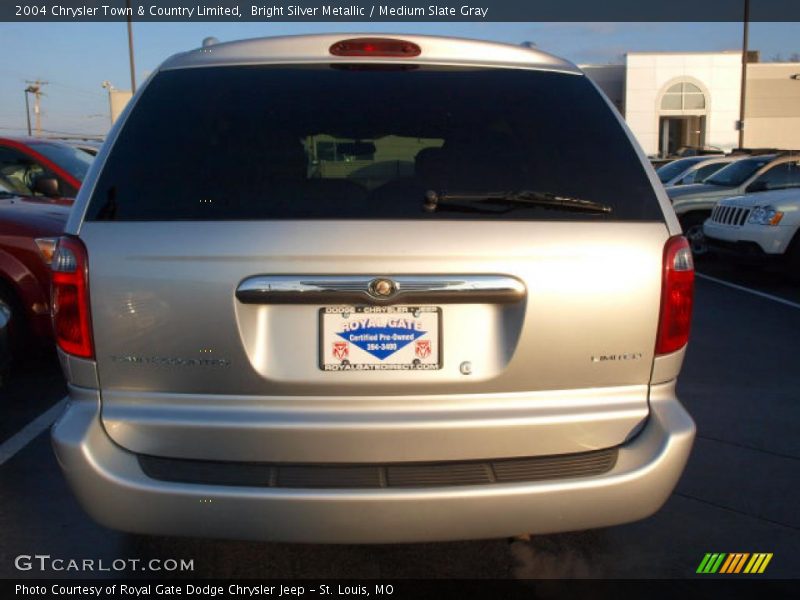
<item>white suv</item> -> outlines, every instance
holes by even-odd
[[[697,184],[668,187],[666,191],[695,255],[701,255],[707,252],[702,226],[719,200],[742,194],[748,194],[800,186],[800,160],[793,150],[782,153],[752,156],[739,159],[716,172],[701,183]]]
[[[704,232],[709,248],[715,252],[731,254],[741,258],[774,259],[783,260],[791,273],[797,278],[800,274],[800,187],[796,187],[727,198],[719,202],[704,225]]]

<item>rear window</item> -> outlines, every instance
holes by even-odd
[[[715,185],[734,187],[740,185],[755,173],[759,169],[776,157],[770,155],[756,158],[751,158],[741,159],[721,169],[711,177],[708,178],[703,182]]]
[[[315,65],[210,67],[159,72],[150,83],[123,127],[94,189],[86,217],[90,220],[403,219],[500,219],[663,220],[656,196],[636,153],[609,106],[584,76],[517,69],[427,67],[396,65]],[[529,190],[588,200],[611,206],[611,213],[598,214],[497,202],[490,209],[474,210],[472,203],[427,213],[423,208],[426,193],[477,194]]]

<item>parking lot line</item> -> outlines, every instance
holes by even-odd
[[[800,303],[793,302],[780,297],[762,292],[710,276],[696,272],[696,277],[714,282],[729,287],[761,297],[789,306],[795,308],[800,309]]]
[[[66,399],[61,400],[28,424],[22,429],[7,440],[0,447],[0,467],[50,426],[63,412]]]

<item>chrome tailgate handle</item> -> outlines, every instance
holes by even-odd
[[[360,275],[339,276],[329,275],[258,275],[244,279],[236,289],[236,299],[245,304],[336,304],[365,303],[377,304],[420,303],[514,303],[524,299],[526,290],[522,281],[514,277],[505,275],[404,275],[382,276]]]

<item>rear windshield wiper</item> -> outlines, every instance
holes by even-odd
[[[459,205],[463,208],[476,205],[483,205],[487,212],[507,212],[521,206],[541,207],[569,211],[608,214],[612,212],[612,207],[595,201],[532,190],[491,192],[459,192],[451,193],[428,190],[425,195],[424,210],[428,212],[435,212],[444,205]],[[493,205],[497,207],[487,208]]]

